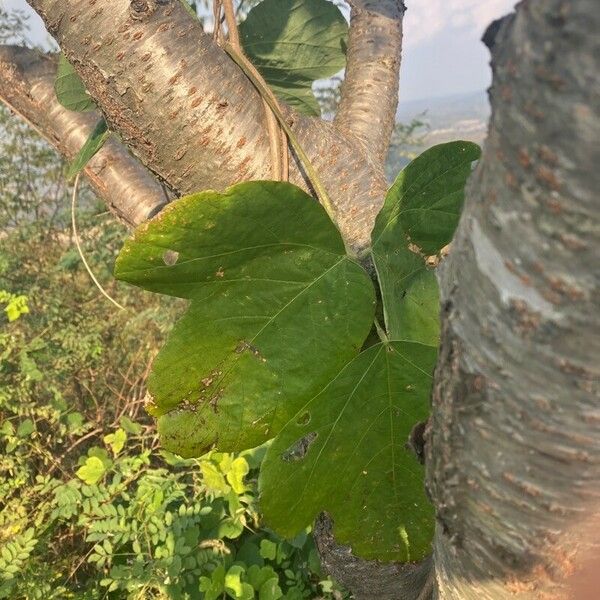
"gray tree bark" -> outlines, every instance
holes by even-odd
[[[435,597],[448,599],[569,598],[567,578],[597,546],[600,464],[598,272],[600,226],[598,220],[600,106],[598,28],[600,17],[595,0],[524,0],[515,15],[490,30],[485,39],[493,51],[494,82],[491,93],[493,114],[485,150],[469,189],[468,200],[451,255],[442,267],[443,339],[434,385],[432,418],[427,431],[427,484],[437,510],[438,525],[433,556],[419,565],[401,566],[359,561],[333,540],[327,519],[319,520],[317,540],[325,565],[360,598],[418,600]],[[70,0],[30,0],[79,72],[111,126],[144,164],[176,193],[223,187],[244,179],[267,177],[271,169],[261,99],[240,71],[176,0],[106,0],[101,3]],[[301,116],[286,108],[286,114],[332,197],[341,231],[354,248],[365,247],[385,190],[383,163],[396,108],[403,3],[399,0],[353,0],[347,71],[339,114],[333,124]],[[21,91],[7,92],[5,66],[20,64],[6,49],[0,56],[0,95],[69,154],[69,126],[58,126],[62,118],[45,119],[30,98],[44,79],[33,62],[10,69]],[[309,189],[308,183],[296,163],[291,179]],[[138,176],[146,181],[148,173],[138,163]],[[121,147],[125,165],[131,158]]]
[[[438,525],[434,552],[439,598],[446,600],[501,600],[511,598],[575,598],[567,579],[600,549],[600,402],[600,316],[599,303],[600,216],[598,194],[600,187],[600,50],[599,46],[600,14],[596,0],[530,0],[519,5],[516,16],[504,20],[496,37],[486,36],[492,48],[494,81],[491,91],[493,112],[484,152],[470,185],[467,202],[449,258],[441,268],[443,340],[437,369],[427,447],[428,484],[437,512]]]
[[[348,49],[348,64],[342,86],[341,100],[335,119],[336,125],[341,129],[352,133],[363,142],[369,154],[378,161],[384,161],[395,122],[398,96],[399,75],[402,45],[402,19],[406,9],[402,1],[394,0],[350,0],[352,26],[350,30]],[[391,102],[381,102],[382,98],[392,98]]]

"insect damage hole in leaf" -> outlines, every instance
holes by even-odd
[[[309,412],[304,412],[304,413],[300,415],[296,421],[298,425],[306,425],[310,422],[311,416]]]
[[[164,264],[168,266],[172,266],[175,265],[179,257],[179,252],[171,250],[167,250],[163,253],[162,257]]]
[[[287,462],[300,461],[305,457],[312,443],[318,438],[318,432],[310,432],[298,440],[280,455],[283,460]]]
[[[174,327],[167,342],[155,359],[147,387],[154,400],[151,411],[159,420],[159,431],[165,448],[186,456],[199,455],[217,443],[220,450],[231,451],[254,447],[273,437],[279,430],[315,392],[328,382],[359,350],[370,329],[375,309],[374,287],[361,265],[346,255],[341,236],[321,206],[296,186],[286,183],[257,181],[240,184],[222,193],[208,191],[176,200],[151,221],[140,227],[124,247],[116,263],[116,277],[146,289],[191,300],[188,311]],[[165,251],[179,252],[176,264],[165,264]]]

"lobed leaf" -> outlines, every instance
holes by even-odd
[[[330,384],[303,406],[282,430],[267,451],[259,479],[260,505],[267,525],[286,537],[292,537],[312,522],[320,512],[326,511],[333,517],[335,540],[344,545],[350,545],[354,554],[368,559],[416,561],[430,553],[434,526],[433,509],[425,493],[423,468],[406,444],[413,426],[428,418],[429,396],[436,356],[436,348],[412,342],[391,342],[370,347],[348,364]]]
[[[438,254],[451,240],[458,222],[464,199],[464,187],[472,169],[472,162],[480,157],[480,147],[471,142],[457,141],[435,146],[427,150],[405,167],[387,193],[383,208],[377,218],[372,235],[372,254],[381,290],[387,333],[393,339],[411,340],[437,346],[439,335],[439,291],[434,272],[427,264],[426,257]]]
[[[364,269],[345,254],[342,238],[320,205],[304,192],[291,184],[274,182],[252,182],[236,185],[223,193],[205,192],[177,200],[151,221],[139,228],[125,245],[116,263],[116,277],[155,292],[191,299],[188,311],[175,327],[154,363],[147,387],[153,399],[149,411],[159,418],[159,431],[166,448],[185,456],[199,455],[214,445],[227,452],[257,446],[275,435],[303,403],[327,383],[358,352],[371,327],[374,311],[374,289]]]
[[[346,60],[345,52],[348,29],[346,21],[338,8],[326,0],[264,0],[250,10],[246,19],[240,26],[240,35],[245,53],[279,97],[302,112],[313,115],[319,115],[319,107],[312,91],[312,83],[317,80],[330,77],[344,68]]]

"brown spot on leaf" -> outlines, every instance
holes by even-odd
[[[266,362],[266,360],[261,354],[258,348],[245,340],[241,340],[235,349],[235,352],[238,354],[248,351],[252,353],[252,354],[263,362]]]
[[[224,393],[224,389],[222,387],[216,394],[212,396],[209,402],[209,404],[213,410],[215,414],[218,412],[218,401],[223,397]]]

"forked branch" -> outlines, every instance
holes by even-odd
[[[405,7],[401,0],[348,0],[351,7],[351,18],[346,72],[341,92],[341,100],[335,123],[341,129],[352,133],[362,141],[370,155],[381,163],[385,160],[395,120],[398,98],[399,74],[402,44],[402,23]]]
[[[270,178],[270,151],[262,99],[246,76],[178,0],[105,0],[101,3],[84,3],[77,0],[29,0],[82,78],[88,90],[101,109],[111,127],[146,166],[179,193],[189,193],[208,188],[223,189],[239,181]],[[371,229],[387,186],[381,164],[371,159],[358,139],[319,119],[302,116],[285,106],[284,115],[320,176],[335,208],[336,220],[348,245],[359,251],[368,244]],[[295,156],[290,168],[290,181],[309,190],[311,185]]]
[[[0,100],[27,121],[65,157],[72,160],[93,129],[100,116],[98,112],[76,113],[63,108],[57,101],[53,87],[56,70],[56,57],[44,56],[37,52],[20,46],[0,46]],[[109,209],[123,221],[130,225],[136,225],[142,222],[168,200],[163,188],[146,168],[134,158],[120,142],[112,137],[87,165],[84,172],[98,194],[106,203]]]

